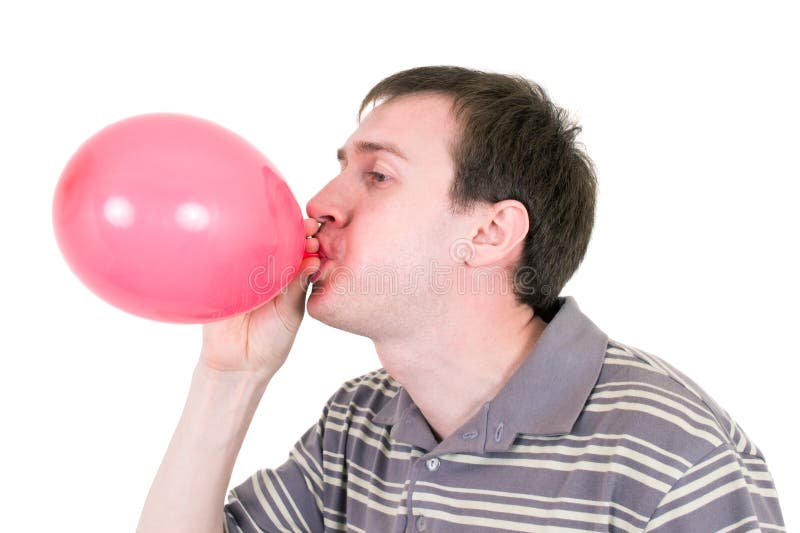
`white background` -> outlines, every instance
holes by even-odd
[[[609,3],[423,2],[298,4],[293,9],[262,2],[139,2],[7,2],[0,9],[0,176],[2,339],[1,379],[3,530],[131,531],[181,413],[200,348],[200,326],[160,324],[116,310],[85,289],[60,256],[51,227],[51,198],[61,170],[80,143],[107,124],[135,114],[162,111],[189,113],[215,121],[251,140],[280,168],[302,207],[339,170],[333,154],[356,127],[357,104],[373,84],[396,71],[420,65],[450,64],[523,75],[540,83],[585,127],[581,137],[597,166],[600,191],[595,230],[586,260],[562,293],[575,296],[582,310],[613,338],[661,356],[694,379],[734,417],[765,454],[776,483],[789,531],[800,524],[795,504],[800,498],[797,466],[797,314],[798,146],[797,17],[781,4],[758,3],[758,7],[666,3],[661,7]],[[326,399],[343,381],[380,366],[370,341],[326,326],[306,316],[291,356],[266,391],[237,461],[230,485],[235,486],[257,469],[282,464],[295,440],[316,420]]]

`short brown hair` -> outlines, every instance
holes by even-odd
[[[454,213],[467,211],[477,203],[516,199],[527,208],[530,226],[520,260],[513,269],[514,291],[517,301],[528,305],[549,321],[551,307],[563,287],[580,265],[586,252],[594,223],[597,184],[593,164],[575,138],[582,129],[569,119],[567,112],[554,104],[541,86],[518,75],[507,75],[452,66],[426,66],[401,71],[382,80],[370,90],[363,100],[358,113],[359,120],[369,102],[384,102],[403,95],[428,92],[447,95],[453,98],[453,112],[461,131],[451,150],[455,170],[454,181],[450,190],[451,207]]]

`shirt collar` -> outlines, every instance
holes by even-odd
[[[494,398],[488,402],[456,432],[441,443],[436,442],[424,417],[403,386],[390,376],[391,383],[399,387],[398,391],[373,418],[374,423],[393,425],[391,437],[431,450],[435,448],[440,451],[500,451],[508,449],[518,433],[543,436],[565,434],[570,432],[599,376],[609,338],[580,310],[573,296],[557,297],[555,305],[557,311],[545,328],[531,352]]]

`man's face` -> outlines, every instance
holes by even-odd
[[[316,235],[328,260],[324,261],[307,303],[308,314],[334,327],[378,340],[408,334],[410,328],[430,322],[446,304],[450,293],[433,285],[432,269],[443,271],[438,280],[451,278],[455,264],[450,252],[451,245],[466,229],[465,219],[450,214],[448,192],[454,173],[449,147],[457,130],[450,112],[451,99],[442,95],[419,94],[400,97],[377,107],[369,113],[339,151],[341,172],[309,201],[306,210],[310,217],[325,221]],[[391,146],[403,156],[379,149],[378,145]]]

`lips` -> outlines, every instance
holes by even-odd
[[[321,276],[326,263],[327,263],[328,259],[324,252],[320,242],[320,248],[317,253],[320,260],[320,265],[317,271],[310,277],[309,282],[313,283],[317,282]]]
[[[319,244],[319,246],[318,255],[321,261],[325,261],[329,258],[327,253],[326,252],[327,246],[323,244],[323,243],[320,239]]]

